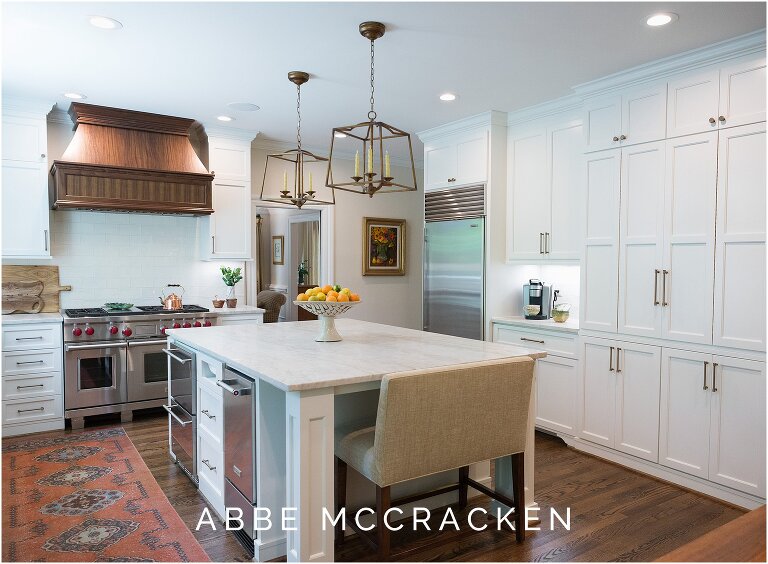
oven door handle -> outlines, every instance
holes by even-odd
[[[168,356],[181,363],[184,364],[188,362],[191,362],[193,360],[190,358],[184,359],[172,353],[174,352],[174,351],[167,349],[162,349],[162,351],[166,353]]]
[[[167,345],[167,339],[159,340],[136,341],[132,341],[128,342],[129,349],[130,348],[138,346],[162,345]]]
[[[185,426],[192,423],[194,421],[191,419],[188,421],[184,421],[173,411],[173,407],[177,407],[174,405],[165,405],[161,406],[182,426]]]
[[[76,350],[89,350],[105,348],[127,348],[127,342],[104,342],[102,343],[98,343],[78,345],[65,344],[65,352]]]

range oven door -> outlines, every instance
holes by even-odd
[[[65,409],[69,410],[74,409],[118,404],[126,402],[127,397],[126,386],[126,343],[108,343],[72,344],[65,344]]]
[[[167,357],[163,349],[167,346],[167,340],[152,339],[154,340],[137,340],[128,342],[127,357],[127,380],[128,384],[127,393],[129,402],[159,399],[168,399],[168,368]]]

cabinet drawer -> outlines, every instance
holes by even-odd
[[[62,374],[59,370],[53,372],[46,372],[39,374],[28,374],[5,377],[2,380],[2,396],[3,400],[9,400],[21,398],[29,398],[62,394]]]
[[[28,325],[17,325],[3,328],[3,351],[40,349],[49,348],[58,348],[62,347],[62,332],[61,325],[55,324],[32,324]]]
[[[199,405],[200,413],[198,417],[198,425],[201,430],[207,431],[210,435],[209,439],[214,442],[218,450],[222,450],[222,425],[223,399],[221,395],[216,393],[207,386],[199,386]]]
[[[62,395],[55,395],[46,397],[10,400],[3,400],[2,424],[15,424],[42,421],[61,418],[63,417]]]
[[[541,350],[553,355],[576,358],[578,352],[577,335],[569,333],[561,333],[531,330],[520,327],[495,324],[493,335],[494,342],[518,345]]]
[[[10,376],[24,374],[31,374],[54,371],[61,371],[62,357],[61,349],[47,349],[45,350],[7,352],[3,353],[2,366],[3,370],[2,374],[4,378]]]
[[[201,492],[214,507],[219,514],[223,514],[224,499],[223,501],[224,477],[223,455],[220,447],[212,443],[209,439],[207,433],[198,433],[198,469],[199,488]]]

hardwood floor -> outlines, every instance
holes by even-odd
[[[496,531],[495,522],[489,521],[488,531],[430,533],[421,529],[415,533],[407,527],[392,534],[393,553],[412,548],[402,560],[440,561],[651,561],[742,515],[744,511],[573,450],[556,438],[537,432],[536,443],[536,498],[542,510],[539,515],[545,518],[541,531],[527,533],[526,541],[520,545],[515,542],[513,533]],[[206,504],[192,484],[169,459],[166,417],[162,414],[136,414],[134,421],[123,426],[172,504],[213,561],[249,561],[248,556],[236,541],[220,527],[213,533],[207,527],[197,532],[193,530]],[[373,561],[376,557],[365,544],[353,537],[337,549],[337,561]],[[571,531],[566,531],[557,521],[554,530],[549,530],[549,507],[553,507],[564,517],[567,507],[571,507]],[[487,497],[481,498],[462,512],[455,510],[459,523],[466,523],[466,515],[473,506],[491,507]],[[434,530],[444,515],[442,511],[434,511],[432,525]]]

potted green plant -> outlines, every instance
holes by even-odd
[[[228,308],[235,308],[237,305],[237,300],[235,296],[235,287],[236,283],[243,279],[240,267],[233,269],[222,265],[220,268],[222,275],[222,279],[227,287],[226,304]]]

